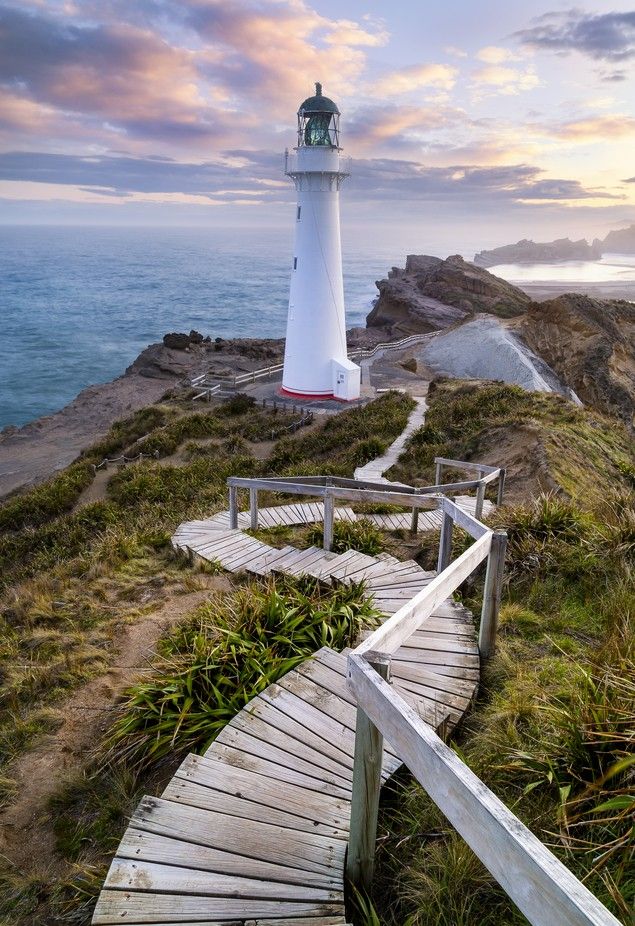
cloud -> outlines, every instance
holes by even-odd
[[[12,108],[44,107],[56,114],[61,125],[70,115],[83,119],[88,139],[128,147],[141,140],[163,144],[163,151],[234,144],[258,129],[272,140],[282,117],[290,121],[299,103],[312,89],[311,80],[331,79],[324,92],[336,94],[349,89],[365,67],[365,48],[383,44],[389,36],[380,23],[324,18],[300,0],[278,0],[274,4],[250,0],[148,0],[142,4],[87,0],[80,13],[69,5],[55,13],[42,4],[27,9],[0,7],[0,88],[21,99]]]
[[[165,158],[140,158],[101,156],[84,157],[33,152],[15,152],[0,154],[0,182],[23,182],[30,192],[38,183],[50,190],[53,185],[60,185],[60,198],[79,199],[74,190],[86,191],[86,200],[94,202],[96,198],[157,202],[208,202],[211,206],[226,203],[291,202],[294,196],[291,183],[283,185],[281,160],[269,152],[237,149],[224,152],[223,158],[213,162],[179,162]],[[607,195],[601,191],[588,190],[576,181],[544,178],[540,169],[529,165],[483,168],[460,164],[447,167],[427,167],[416,161],[374,158],[354,160],[348,197],[365,202],[395,200],[437,202],[499,203],[589,200]]]
[[[566,12],[550,12],[536,19],[530,28],[515,33],[522,43],[532,48],[562,53],[577,51],[597,60],[602,60],[614,63],[625,61],[635,56],[635,12],[613,12],[602,14],[590,14],[579,10],[573,9]]]
[[[635,117],[621,114],[582,118],[559,123],[541,124],[534,124],[531,128],[540,134],[572,142],[586,143],[591,142],[604,143],[609,139],[619,139],[635,135]]]
[[[424,106],[399,106],[388,104],[382,106],[372,106],[361,108],[355,111],[346,126],[346,143],[351,142],[353,153],[371,150],[375,153],[387,143],[391,149],[416,146],[419,150],[423,142],[429,140],[431,132],[457,125],[468,124],[470,120],[463,110],[442,105]]]
[[[373,87],[373,93],[380,98],[387,98],[418,90],[425,87],[431,87],[444,90],[450,90],[454,86],[458,73],[458,69],[452,66],[443,64],[424,64],[409,66],[390,72],[376,82]]]
[[[477,59],[485,63],[494,65],[502,63],[506,61],[515,60],[519,57],[507,49],[495,46],[487,46],[478,51],[476,55]]]
[[[505,95],[514,95],[534,89],[541,85],[541,81],[533,70],[529,68],[522,70],[514,67],[497,64],[489,64],[472,72],[471,76],[473,89],[480,93],[499,93]]]

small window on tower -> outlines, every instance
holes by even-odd
[[[293,269],[296,270],[297,268],[297,257],[294,257],[293,262]]]
[[[301,206],[298,206],[297,209],[297,221],[299,221],[301,217]]]

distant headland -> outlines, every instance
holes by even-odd
[[[536,242],[530,239],[522,239],[515,243],[502,246],[489,250],[483,250],[475,254],[474,262],[477,266],[486,268],[503,264],[550,263],[564,261],[599,260],[606,252],[635,253],[635,223],[626,228],[612,231],[602,240],[596,238],[590,245],[586,239],[573,240],[566,238],[557,239],[550,242]]]

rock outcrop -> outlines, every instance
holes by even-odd
[[[425,255],[408,255],[405,269],[393,267],[386,279],[378,281],[379,297],[367,318],[368,327],[385,327],[392,336],[440,330],[479,312],[486,312],[503,317],[512,317],[523,313],[531,299],[518,288],[472,264],[457,255],[442,259]]]
[[[635,254],[635,223],[626,228],[611,231],[605,238],[603,242],[603,247],[604,251],[623,253]]]
[[[526,315],[516,325],[516,330],[526,344],[541,357],[583,401],[602,411],[617,415],[632,427],[635,397],[635,304],[618,300],[599,300],[579,294],[566,294],[551,300],[530,305]]]
[[[485,268],[500,264],[519,263],[544,263],[573,260],[595,260],[601,258],[603,244],[596,238],[590,246],[584,238],[573,242],[568,237],[548,242],[537,242],[527,239],[523,239],[514,244],[506,245],[490,250],[483,250],[475,255],[474,262],[477,266]]]

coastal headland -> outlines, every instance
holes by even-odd
[[[405,357],[377,358],[375,379],[384,387],[429,380],[439,373],[461,378],[499,379],[529,388],[551,389],[617,416],[632,428],[635,391],[635,303],[626,299],[603,298],[614,284],[532,284],[516,287],[457,255],[444,259],[422,255],[408,255],[404,269],[395,267],[377,285],[379,295],[364,327],[347,331],[349,349],[370,349],[380,342],[396,340],[412,334],[431,335]],[[88,387],[60,411],[18,428],[9,427],[0,433],[0,498],[40,482],[70,464],[85,449],[105,434],[113,423],[189,384],[190,379],[203,372],[220,379],[280,363],[284,348],[283,339],[214,339],[192,332],[166,334],[164,343],[150,344],[124,372],[113,381]],[[621,294],[635,300],[635,293],[622,287]]]

